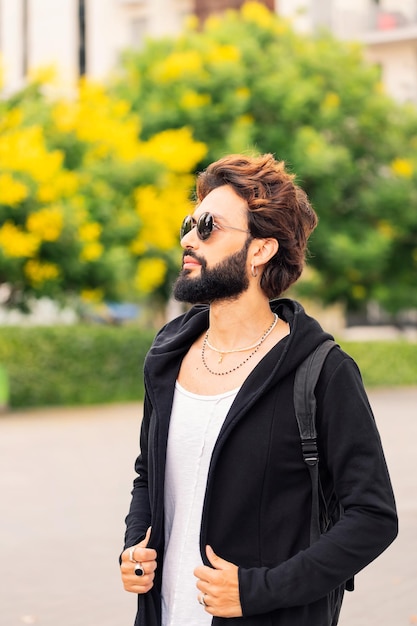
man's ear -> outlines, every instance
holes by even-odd
[[[252,253],[253,265],[260,266],[264,265],[278,252],[279,246],[277,239],[273,238],[260,238],[253,241],[257,244]]]

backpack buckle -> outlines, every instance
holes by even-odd
[[[316,438],[307,440],[301,442],[303,458],[306,464],[310,465],[314,465],[318,463],[319,458]]]

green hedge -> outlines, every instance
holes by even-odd
[[[56,405],[72,405],[140,400],[143,396],[143,381],[142,370],[144,358],[155,333],[129,326],[121,327],[79,325],[75,326],[40,327],[0,327],[0,362],[8,372],[10,391],[9,404],[11,408]]]
[[[72,405],[141,400],[143,396],[143,360],[155,333],[132,326],[115,327],[105,326],[77,325],[52,327],[0,327],[0,365],[6,368],[10,383],[10,398],[9,403],[12,408],[54,405]],[[386,386],[417,385],[417,344],[403,341],[367,342],[346,342],[342,340],[339,344],[358,362],[366,387]]]
[[[365,386],[369,388],[385,386],[387,387],[417,385],[417,343],[408,342],[404,340],[388,341],[381,341],[347,342],[342,340],[338,342],[344,350],[353,357],[360,367]]]

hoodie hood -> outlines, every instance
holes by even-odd
[[[277,313],[280,318],[290,325],[290,334],[278,343],[261,361],[253,370],[244,383],[245,397],[253,391],[257,394],[266,390],[272,384],[276,384],[282,377],[289,375],[321,342],[333,337],[324,331],[316,320],[308,316],[300,303],[289,299],[278,299],[270,303],[272,312]],[[183,358],[194,341],[207,330],[209,322],[209,305],[198,305],[191,308],[188,312],[165,325],[158,334],[145,360],[145,381],[148,390],[155,399],[165,390],[169,379],[174,385]],[[270,374],[265,378],[265,372]]]

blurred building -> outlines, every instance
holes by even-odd
[[[146,36],[157,36],[178,32],[181,28],[185,17],[192,12],[192,0],[0,0],[0,50],[5,68],[6,87],[13,91],[23,84],[28,72],[32,68],[54,64],[69,86],[81,75],[85,74],[98,79],[105,77],[116,63],[122,49],[140,46]]]
[[[243,5],[245,0],[194,0],[193,5],[193,11],[200,20],[204,21],[209,15],[223,11],[230,8],[237,9]],[[275,0],[260,0],[262,4],[268,7],[271,11],[275,10],[276,3]]]
[[[326,28],[342,39],[352,39],[361,41],[365,46],[367,58],[380,66],[382,80],[388,92],[400,102],[410,101],[417,104],[417,0],[279,0],[279,13],[294,20],[295,28],[305,32],[313,32],[321,28]]]
[[[122,50],[129,47],[141,47],[147,36],[156,37],[179,32],[187,16],[194,15],[203,20],[211,13],[240,7],[244,0],[0,0],[0,51],[5,69],[5,83],[7,91],[13,91],[22,86],[30,69],[53,64],[70,87],[80,75],[87,74],[93,78],[101,79],[107,76],[116,63]],[[380,65],[382,77],[388,91],[398,100],[417,103],[417,0],[260,0],[269,8],[293,20],[295,27],[302,32],[313,32],[321,28],[329,28],[337,37],[360,40],[364,43],[369,60]]]
[[[53,64],[69,86],[81,75],[87,74],[91,77],[99,79],[104,78],[116,64],[121,51],[129,47],[141,47],[146,37],[157,37],[176,33],[180,31],[187,16],[196,15],[202,20],[213,12],[219,12],[227,8],[239,8],[245,0],[0,0],[0,50],[5,72],[5,86],[7,91],[14,91],[23,85],[30,69]],[[273,10],[274,0],[261,0],[267,6]]]

